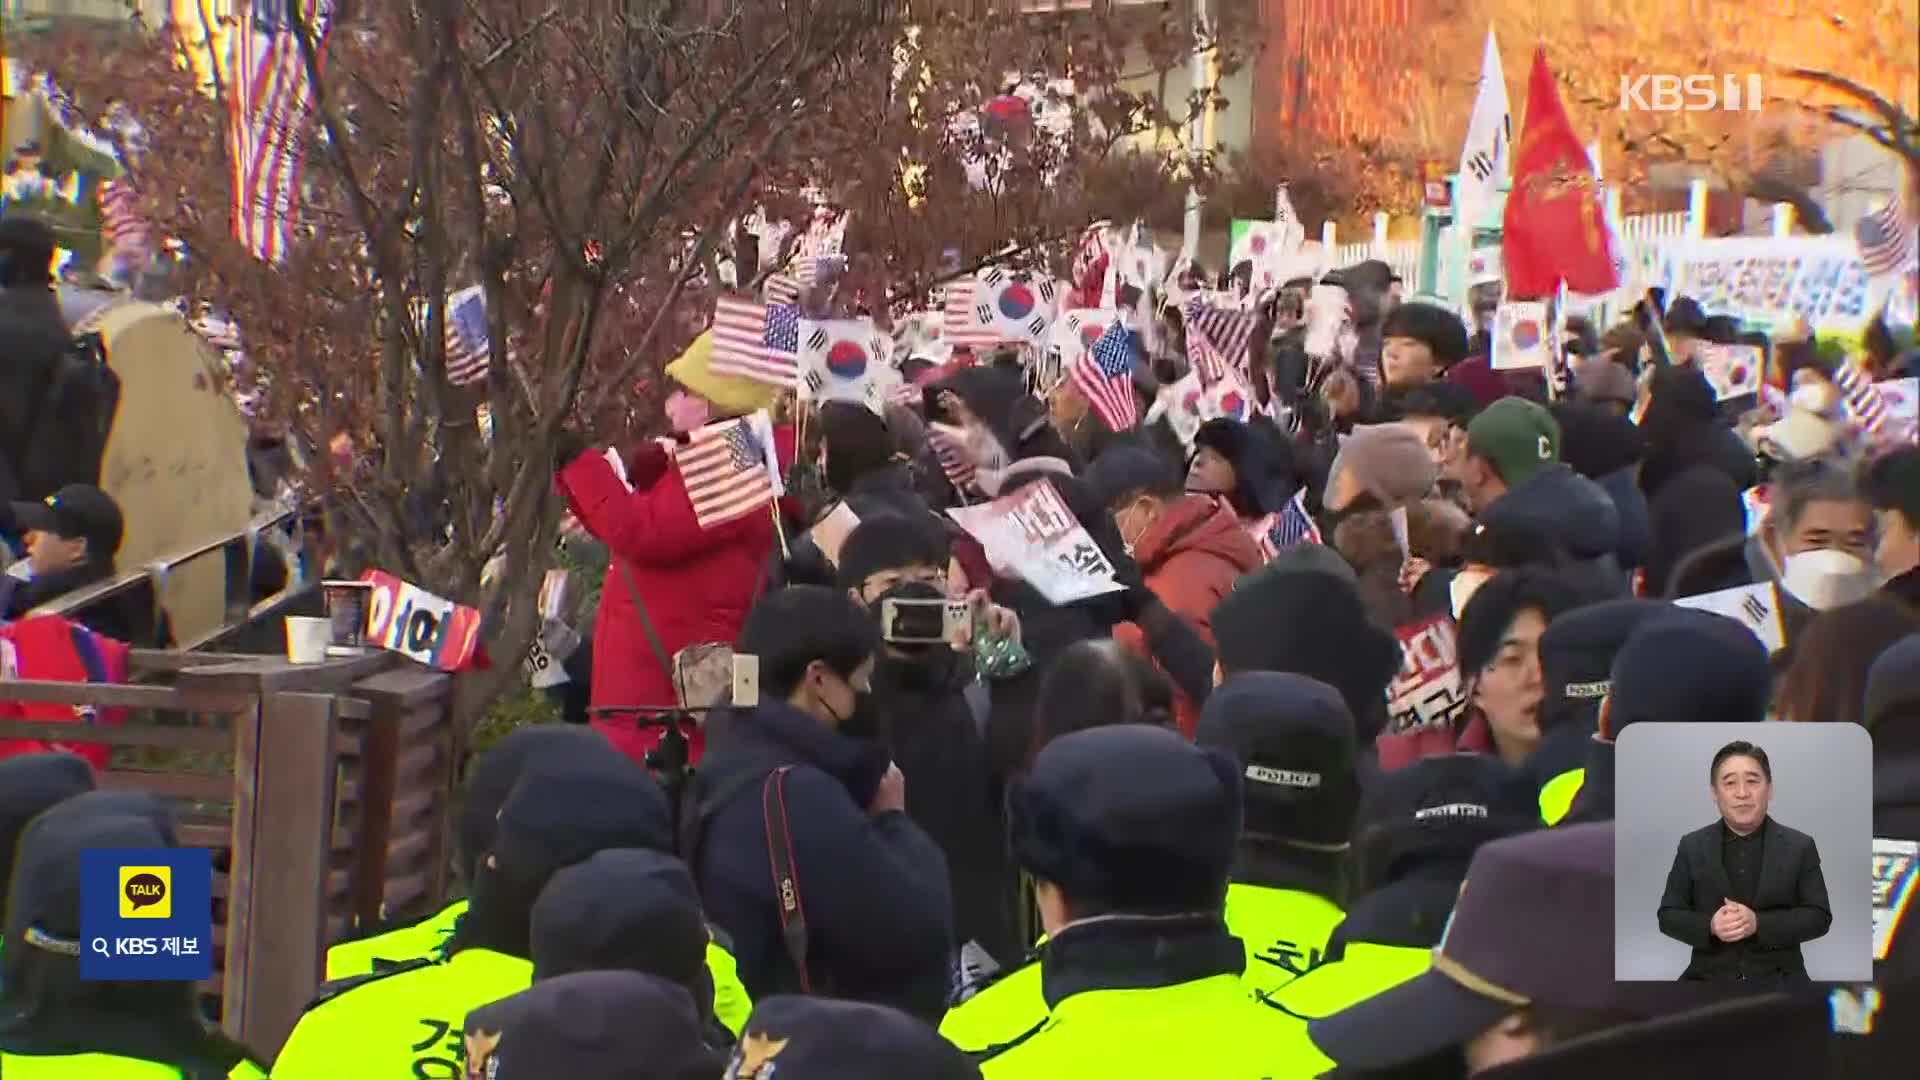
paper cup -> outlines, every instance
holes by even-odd
[[[331,630],[327,650],[330,655],[356,655],[366,651],[366,624],[373,586],[368,582],[341,580],[323,581],[323,594]]]
[[[287,616],[285,620],[288,659],[296,665],[324,662],[332,636],[332,621],[327,618]]]

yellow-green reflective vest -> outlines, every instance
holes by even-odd
[[[1539,790],[1538,803],[1542,821],[1549,827],[1555,826],[1569,813],[1574,801],[1584,784],[1585,768],[1577,768],[1556,775]]]
[[[1346,945],[1340,960],[1322,965],[1290,982],[1267,997],[1269,1004],[1302,1020],[1315,1019],[1331,1015],[1385,991],[1426,971],[1431,965],[1432,950],[1350,940]]]
[[[1235,883],[1229,886],[1225,912],[1228,928],[1247,948],[1247,965],[1241,980],[1250,995],[1265,993],[1290,981],[1322,957],[1329,936],[1345,916],[1337,906],[1317,894]],[[1047,1011],[1041,988],[1040,964],[1037,960],[1009,974],[948,1012],[940,1027],[941,1034],[960,1048],[978,1052],[1019,1038],[1045,1019]]]
[[[1036,960],[1010,972],[946,1013],[939,1028],[941,1036],[964,1050],[980,1052],[1018,1038],[1044,1019],[1047,1012],[1041,986],[1041,962]]]
[[[530,987],[533,967],[529,961],[487,949],[464,949],[447,960],[373,976],[312,1007],[301,1018],[273,1064],[274,1080],[465,1080],[463,1027],[468,1012]]]
[[[1334,1067],[1307,1039],[1305,1024],[1250,999],[1238,978],[1224,974],[1151,990],[1095,990],[1078,993],[1060,1003],[1036,1033],[980,1062],[984,1080],[1169,1080],[1309,1080]]]
[[[55,1055],[51,1056],[0,1053],[0,1076],[10,1080],[181,1080],[181,1069],[143,1059],[106,1054]],[[268,1074],[252,1062],[240,1061],[227,1074],[230,1080],[267,1080]]]
[[[441,911],[415,923],[365,938],[341,943],[329,948],[326,955],[326,980],[331,981],[371,974],[382,964],[398,964],[432,956],[452,934],[460,917],[467,911],[468,901],[463,899],[454,902]]]
[[[1225,912],[1229,931],[1244,942],[1248,961],[1242,980],[1250,994],[1272,993],[1322,961],[1330,935],[1344,918],[1344,911],[1324,897],[1308,892],[1234,883],[1229,886]]]
[[[373,974],[379,963],[396,964],[433,957],[451,935],[461,915],[467,910],[468,901],[462,898],[436,914],[417,923],[374,936],[333,946],[327,953],[327,981]],[[706,952],[707,966],[714,985],[713,1011],[716,1018],[736,1036],[741,1032],[752,1009],[752,1002],[738,976],[736,960],[722,945],[710,939]]]

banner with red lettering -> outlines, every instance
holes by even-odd
[[[1455,623],[1447,615],[1439,615],[1395,629],[1403,652],[1403,665],[1386,692],[1389,704],[1389,731],[1396,733],[1450,727],[1467,705],[1458,666]]]

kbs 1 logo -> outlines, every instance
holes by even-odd
[[[1702,75],[1663,74],[1621,75],[1619,109],[1625,111],[1671,112],[1760,111],[1764,102],[1762,75],[1756,74]]]

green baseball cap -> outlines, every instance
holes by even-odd
[[[1561,433],[1558,423],[1545,407],[1523,398],[1510,396],[1494,402],[1470,422],[1467,430],[1469,451],[1487,460],[1509,488],[1521,485],[1546,466],[1559,461]]]

